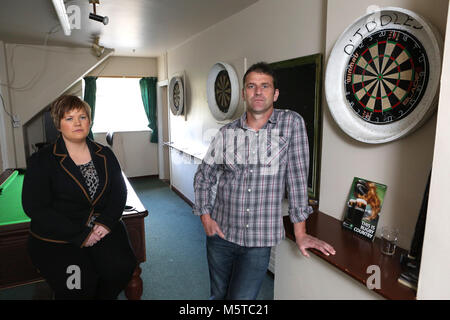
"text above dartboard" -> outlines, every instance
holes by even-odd
[[[382,143],[395,140],[411,132],[419,127],[428,119],[435,109],[441,69],[442,40],[431,24],[427,23],[422,17],[408,10],[399,8],[383,8],[362,17],[346,29],[337,41],[330,55],[326,70],[325,89],[328,106],[334,119],[344,132],[357,140],[368,143]]]

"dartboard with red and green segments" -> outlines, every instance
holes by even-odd
[[[389,29],[384,29],[364,38],[351,55],[346,69],[344,82],[345,84],[346,98],[354,112],[364,121],[375,124],[389,124],[404,118],[413,111],[420,102],[427,86],[429,75],[429,64],[426,52],[421,43],[411,34],[403,30]]]

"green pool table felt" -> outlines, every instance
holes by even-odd
[[[22,187],[24,178],[24,174],[17,173],[19,171],[14,171],[0,186],[2,190],[0,194],[0,226],[21,223],[29,222],[30,219],[25,213],[22,206],[22,202],[21,198],[22,194]]]

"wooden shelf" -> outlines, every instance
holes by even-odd
[[[394,256],[388,256],[381,253],[380,248],[380,239],[377,238],[372,242],[363,238],[349,230],[342,228],[340,221],[326,214],[316,210],[306,221],[306,229],[309,234],[322,240],[332,245],[336,251],[335,255],[326,256],[317,250],[311,249],[313,253],[338,269],[365,285],[367,280],[372,273],[367,273],[367,267],[371,265],[376,265],[380,267],[381,275],[381,289],[372,289],[385,298],[393,300],[416,300],[416,292],[409,288],[400,284],[397,280],[401,272],[400,258],[402,253],[408,253],[404,249],[397,247]],[[295,242],[295,238],[292,224],[288,216],[284,216],[284,225],[287,238]]]

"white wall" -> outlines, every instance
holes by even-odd
[[[33,118],[29,121],[24,129],[24,135],[25,149],[26,147],[25,154],[28,156],[32,154],[37,151],[35,144],[47,141],[46,140],[45,132],[44,119],[43,114]]]
[[[21,124],[19,128],[12,128],[11,122],[2,110],[0,114],[1,149],[3,162],[2,167],[25,167],[26,154],[25,145],[24,124],[27,128],[27,134],[31,142],[41,142],[36,140],[42,135],[39,117],[35,117],[57,97],[66,91],[74,90],[80,94],[80,81],[85,75],[108,76],[131,76],[136,77],[157,76],[157,66],[155,58],[143,58],[113,57],[106,59],[112,54],[110,50],[100,59],[92,55],[90,49],[6,44],[0,43],[0,77],[1,83],[5,83],[9,80],[9,87],[2,86],[1,92],[5,100],[6,110],[19,117]],[[121,140],[124,147],[117,152],[122,155],[124,171],[130,177],[158,174],[157,163],[157,145],[149,142],[149,131],[132,133],[121,133]]]
[[[283,241],[277,248],[275,267],[276,278],[274,284],[275,298],[279,300],[363,300],[379,300],[383,299],[380,295],[370,290],[364,285],[338,269],[332,267],[322,259],[312,254],[310,258],[306,258],[302,255],[293,241]],[[290,262],[286,264],[285,257],[290,257]]]
[[[203,134],[211,129],[219,129],[225,122],[216,121],[209,110],[206,97],[206,81],[210,68],[219,61],[227,62],[234,67],[238,76],[240,83],[247,67],[256,62],[261,61],[274,62],[322,52],[324,47],[323,43],[325,26],[324,21],[321,17],[325,16],[325,1],[309,0],[304,1],[292,0],[261,0],[233,16],[207,29],[176,48],[168,52],[168,76],[169,80],[175,73],[184,72],[186,81],[185,85],[186,89],[187,119],[181,116],[176,117],[171,114],[170,121],[171,135],[171,141],[183,145],[198,145],[199,150],[203,149],[208,146],[208,142],[204,139]],[[189,185],[192,189],[192,184],[181,182],[187,177],[175,175],[172,169],[171,180],[173,184],[182,185]],[[243,104],[241,100],[233,119],[239,117],[243,111]],[[180,191],[186,194],[193,191],[182,188]]]
[[[6,86],[2,84],[8,84],[8,71],[6,49],[6,45],[0,40],[0,84],[1,82],[0,90],[3,100],[0,110],[0,144],[2,159],[1,169],[14,168],[16,167],[16,163],[14,139],[11,117],[12,111],[10,100],[10,89]]]
[[[120,163],[122,171],[124,172],[127,177],[138,177],[158,174],[157,149],[157,144],[153,143],[150,143],[150,131],[137,131],[133,132],[118,132],[114,133],[113,145],[111,148]],[[106,141],[106,133],[94,133],[94,140],[104,145],[109,146]]]
[[[36,115],[31,118],[23,127],[23,132],[25,152],[26,158],[32,154],[37,151],[36,143],[46,142],[46,138],[44,112],[48,108],[46,108],[40,112]],[[75,95],[81,97],[83,96],[83,85],[82,80],[79,80],[71,87],[62,94],[70,94]]]
[[[441,80],[441,88],[440,101],[437,119],[437,125],[432,174],[428,210],[422,255],[422,259],[418,290],[418,299],[450,299],[450,276],[448,270],[450,263],[450,242],[447,238],[450,233],[450,216],[446,207],[442,199],[447,199],[449,195],[450,185],[450,170],[449,166],[450,160],[450,150],[449,146],[450,132],[449,124],[450,122],[450,91],[446,88],[450,88],[450,77],[447,72],[443,72]],[[450,66],[450,24],[447,22],[447,29],[443,65],[443,70],[449,70]]]
[[[168,78],[167,71],[167,52],[166,52],[161,55],[162,56],[157,57],[157,62],[158,80],[160,81],[167,80]]]
[[[93,56],[90,49],[12,44],[2,45],[0,56],[0,71],[2,83],[7,83],[9,86],[3,86],[6,93],[4,97],[7,110],[20,119],[20,125],[14,129],[6,120],[2,124],[7,132],[6,147],[2,148],[8,153],[3,155],[7,160],[11,167],[26,167],[26,161],[23,126],[57,97],[70,87],[84,75],[112,53],[110,49],[100,58]]]
[[[176,149],[170,148],[171,169],[171,185],[175,187],[178,191],[182,190],[183,195],[193,203],[195,202],[195,196],[193,188],[193,182],[197,167],[200,162],[200,160],[189,155]]]
[[[432,117],[421,129],[406,137],[390,143],[379,145],[370,145],[357,142],[341,131],[332,118],[324,98],[321,176],[319,209],[341,221],[345,203],[353,177],[358,176],[388,185],[387,193],[380,216],[379,226],[392,225],[399,227],[401,232],[399,243],[403,248],[409,249],[420,207],[428,175],[432,165],[436,120],[436,116]],[[388,0],[382,1],[356,0],[352,1],[328,0],[326,18],[327,23],[326,36],[326,57],[327,59],[335,42],[348,25],[364,14],[369,6],[396,6],[411,10],[423,16],[435,26],[441,33],[445,34],[448,0],[434,0],[432,5],[428,2],[409,0]],[[289,277],[292,281],[289,287],[285,274],[277,270],[276,275],[281,274],[279,281],[285,282],[288,287],[275,286],[276,297],[282,297],[286,289],[292,293],[291,297],[302,297],[308,294],[308,286],[314,286],[316,281],[312,278],[305,282],[300,265],[305,265],[297,255],[285,253],[277,255],[277,268],[283,269],[291,265],[299,266],[294,276]],[[335,271],[330,268],[329,273],[321,273],[327,284],[325,297],[352,297],[362,289],[360,284],[351,285],[352,281],[347,281],[347,285],[335,285],[336,277]],[[322,268],[320,264],[308,263],[306,269]],[[421,275],[425,282],[427,277]]]
[[[0,172],[3,172],[5,168],[4,167],[3,162],[1,148],[2,150],[2,143],[0,140]]]
[[[112,149],[119,161],[122,169],[127,177],[133,177],[153,175],[158,175],[158,144],[150,143],[150,131],[134,131],[130,132],[126,132],[116,132],[114,135],[114,141]],[[109,77],[156,77],[158,73],[157,70],[157,58],[118,57],[111,57],[89,73],[90,76]],[[106,133],[96,133],[93,138],[100,143],[106,145]]]
[[[125,77],[158,77],[157,62],[157,58],[130,57],[116,56],[112,56],[106,60],[91,71],[88,75],[93,76],[102,76],[109,77],[107,76],[118,77],[122,76]]]

